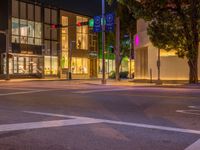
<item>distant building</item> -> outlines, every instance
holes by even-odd
[[[149,80],[151,77],[151,71],[153,80],[157,80],[158,76],[157,62],[158,58],[158,49],[153,46],[148,37],[147,33],[147,29],[148,23],[141,19],[137,21],[137,33],[135,37],[135,79],[145,79]],[[161,60],[161,80],[188,80],[189,78],[189,68],[187,63],[187,59],[178,58],[178,57],[175,53],[175,51],[170,51],[168,52],[164,50],[161,50],[160,56]],[[200,68],[200,52],[199,55],[199,63],[198,68]],[[199,79],[200,77],[200,69],[199,71]]]

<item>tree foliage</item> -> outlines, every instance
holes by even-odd
[[[149,22],[148,30],[148,34],[152,43],[156,47],[160,49],[164,49],[168,51],[171,50],[176,50],[177,55],[180,57],[185,57],[188,59],[188,63],[190,70],[189,75],[189,79],[190,83],[198,83],[198,51],[199,43],[200,21],[200,0],[143,0],[139,1],[135,0],[117,0],[121,3],[127,6],[128,10],[137,18],[142,18]]]

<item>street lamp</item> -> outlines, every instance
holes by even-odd
[[[104,22],[105,16],[105,0],[102,0],[102,23],[103,21],[102,26],[102,84],[106,84],[105,73],[105,26]]]

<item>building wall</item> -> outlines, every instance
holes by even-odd
[[[151,77],[151,71],[152,73],[152,79],[155,80],[158,78],[157,60],[158,56],[158,49],[152,45],[149,39],[147,34],[147,30],[146,30],[148,25],[145,21],[140,19],[137,24],[138,28],[138,32],[135,36],[135,79],[150,79]],[[187,59],[178,58],[176,55],[172,56],[171,55],[167,56],[161,55],[161,79],[164,80],[188,80],[189,74],[189,68],[187,63]],[[199,73],[199,79],[200,77],[200,53],[199,55],[198,63]],[[147,54],[144,54],[144,49],[148,50]],[[147,66],[144,64],[148,64]],[[168,52],[163,52],[166,53]]]
[[[90,32],[90,30],[88,26],[84,26],[83,28],[87,28],[88,30],[87,36],[88,42],[86,42],[84,43],[84,40],[80,41],[83,47],[84,44],[88,48],[81,49],[83,48],[79,48],[78,44],[77,31],[79,27],[76,26],[77,22],[77,17],[81,17],[88,20],[90,19],[89,17],[69,12],[63,11],[62,10],[60,14],[62,20],[62,16],[67,17],[68,19],[68,23],[69,27],[67,28],[68,30],[68,48],[64,49],[61,47],[62,50],[68,51],[68,56],[64,56],[69,58],[70,56],[70,44],[73,40],[72,51],[72,78],[79,79],[84,79],[97,77],[97,58],[91,58],[89,55],[90,52],[97,52],[97,45],[96,48],[92,47],[90,40],[93,40],[90,38],[92,34],[93,35],[95,36],[95,34]],[[80,64],[80,66],[82,65],[87,71],[87,73],[78,73],[73,71],[74,66],[75,68],[79,67],[76,65],[75,67],[73,64],[73,59],[75,62],[76,58],[78,60],[82,59],[83,63],[86,63],[87,61],[87,68],[82,64]],[[68,66],[66,64],[65,67],[62,68],[68,70]],[[60,41],[63,43],[61,45],[65,44],[64,41]],[[96,44],[98,43],[93,43]],[[62,55],[61,57],[63,57]]]

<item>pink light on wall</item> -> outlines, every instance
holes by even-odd
[[[140,42],[140,40],[139,35],[136,35],[135,38],[135,46],[139,46]]]

